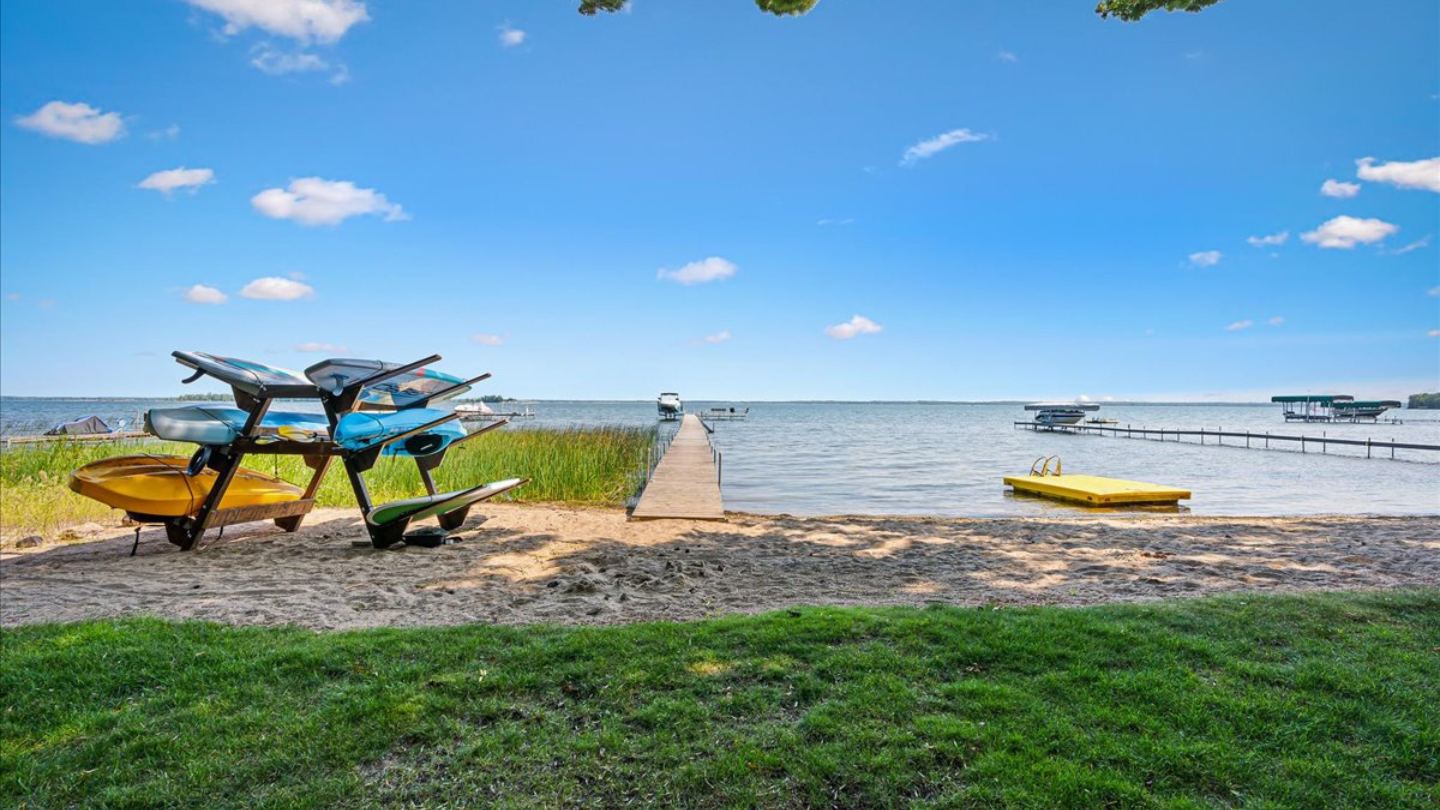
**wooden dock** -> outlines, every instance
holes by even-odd
[[[1198,444],[1205,445],[1207,438],[1213,439],[1213,445],[1254,449],[1279,449],[1287,443],[1302,453],[1314,452],[1311,448],[1318,447],[1320,453],[1327,454],[1331,445],[1357,448],[1353,455],[1358,458],[1358,448],[1363,448],[1366,458],[1373,458],[1376,450],[1388,450],[1390,459],[1396,459],[1396,449],[1435,452],[1440,451],[1440,445],[1401,442],[1352,439],[1323,436],[1297,436],[1272,434],[1268,432],[1210,430],[1206,429],[1157,429],[1077,424],[1065,425],[1042,425],[1029,421],[1018,421],[1013,423],[1015,427],[1040,432],[1070,433],[1084,435],[1102,435],[1138,439],[1181,442],[1183,437],[1198,438]],[[1228,445],[1224,440],[1228,438],[1234,440]]]
[[[719,477],[718,460],[707,431],[700,418],[693,414],[686,414],[679,429],[654,471],[631,515],[631,519],[672,519],[725,520]]]

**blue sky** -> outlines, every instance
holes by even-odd
[[[454,373],[496,373],[483,390],[533,398],[647,398],[674,389],[693,399],[1267,398],[1270,393],[1332,390],[1383,397],[1440,389],[1440,39],[1440,3],[1229,0],[1199,15],[1155,14],[1134,25],[1098,19],[1091,0],[824,2],[804,19],[773,19],[745,0],[638,1],[631,12],[585,19],[567,1],[462,3],[328,0],[307,6],[288,0],[156,0],[78,4],[9,0],[0,7],[0,390],[12,396],[180,393],[172,349],[198,349],[298,368],[335,354],[405,361],[438,351]]]

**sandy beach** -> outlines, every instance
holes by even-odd
[[[1039,519],[794,518],[732,515],[726,523],[675,521],[629,522],[622,510],[495,504],[472,516],[453,544],[435,549],[401,547],[381,552],[368,547],[357,511],[320,509],[293,535],[261,523],[235,527],[191,553],[181,553],[156,530],[143,532],[137,557],[128,557],[134,531],[99,527],[81,541],[23,550],[7,549],[0,561],[0,620],[4,625],[139,616],[328,629],[490,623],[612,624],[654,620],[688,620],[806,605],[1080,605],[1235,592],[1369,589],[1440,584],[1440,518],[1197,518],[1184,516]]]

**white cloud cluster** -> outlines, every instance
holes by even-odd
[[[293,73],[324,71],[329,69],[330,65],[326,60],[316,54],[302,51],[291,53],[278,50],[266,43],[260,43],[252,51],[251,65],[270,75],[281,75]]]
[[[200,284],[196,284],[187,290],[183,297],[186,302],[194,304],[215,305],[224,303],[228,298],[226,294],[214,287]]]
[[[290,279],[275,277],[263,277],[250,282],[241,290],[240,295],[246,298],[256,300],[267,300],[290,301],[313,296],[314,290],[312,286]]]
[[[1282,316],[1274,316],[1267,320],[1267,324],[1271,326],[1279,326],[1285,324],[1285,320]]]
[[[496,334],[484,333],[478,333],[471,336],[474,343],[489,346],[498,346],[502,345],[504,341],[502,336]]]
[[[738,272],[738,266],[720,257],[709,257],[702,260],[691,262],[677,269],[660,269],[657,273],[657,279],[674,281],[683,285],[691,285],[721,280],[732,277]]]
[[[69,103],[56,100],[47,103],[30,115],[17,117],[16,122],[19,126],[51,136],[91,145],[107,143],[125,135],[125,127],[119,113],[113,112],[104,113],[85,103]]]
[[[1343,182],[1332,179],[1327,179],[1322,185],[1321,190],[1321,194],[1328,197],[1337,198],[1352,198],[1359,194],[1361,186],[1357,183]]]
[[[709,344],[718,344],[730,340],[731,334],[727,331],[722,331],[714,334],[704,336],[702,339],[703,342]]]
[[[1259,248],[1282,245],[1288,240],[1289,234],[1288,230],[1274,234],[1263,236],[1251,236],[1246,239],[1247,243],[1255,247]]]
[[[883,327],[870,319],[857,314],[848,322],[825,327],[825,334],[836,340],[847,340],[865,334],[877,334],[883,331]]]
[[[386,222],[410,219],[400,205],[389,202],[385,195],[373,189],[358,188],[354,183],[347,181],[330,181],[317,177],[292,180],[287,189],[275,188],[267,189],[252,197],[252,206],[263,215],[278,219],[290,219],[305,225],[335,225],[352,216],[383,213]]]
[[[499,42],[502,47],[510,48],[519,46],[525,42],[527,34],[524,30],[513,28],[507,23],[499,26]]]
[[[1387,183],[1401,188],[1426,190],[1440,193],[1440,157],[1408,162],[1396,161],[1375,165],[1375,158],[1367,157],[1356,161],[1358,169],[1356,174],[1360,179],[1372,182]]]
[[[232,35],[252,27],[277,35],[289,37],[304,43],[312,41],[327,43],[338,41],[352,26],[370,19],[364,3],[356,0],[186,0],[190,5],[218,14],[226,20],[224,33]]]
[[[987,134],[971,132],[968,128],[955,129],[913,145],[906,150],[900,162],[901,166],[911,167],[921,160],[926,159],[940,152],[962,143],[985,141],[993,137]]]
[[[1012,52],[1004,50],[1000,50],[997,55],[997,59],[1009,63],[1014,63],[1018,62],[1018,58],[1016,54]]]
[[[208,168],[194,169],[180,167],[175,169],[158,171],[150,175],[137,184],[137,188],[159,191],[168,196],[178,189],[183,189],[195,193],[200,187],[214,182],[214,171]]]
[[[311,341],[309,342],[304,342],[294,345],[294,351],[304,353],[321,353],[333,355],[339,355],[350,354],[351,350],[347,346],[332,343]]]
[[[1399,230],[1398,226],[1375,218],[1361,219],[1342,215],[1325,222],[1314,231],[1301,234],[1301,240],[1323,248],[1351,249],[1358,244],[1369,244],[1381,241]]]
[[[1217,250],[1209,250],[1190,254],[1188,257],[1189,262],[1194,266],[1203,268],[1215,266],[1221,261],[1223,254]]]
[[[1247,319],[1234,322],[1225,327],[1225,331],[1238,331],[1248,329],[1254,325],[1252,320]]]

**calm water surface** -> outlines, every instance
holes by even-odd
[[[1398,451],[1398,461],[1363,458],[1364,448],[1333,448],[1329,454],[1274,450],[1033,432],[1014,428],[1012,422],[1027,418],[1019,404],[809,403],[733,403],[722,404],[751,408],[747,421],[715,423],[715,439],[723,454],[723,491],[728,510],[757,513],[970,516],[1048,516],[1080,514],[1087,510],[1007,493],[1000,480],[1003,475],[1024,474],[1038,456],[1060,454],[1067,471],[1122,477],[1184,487],[1194,491],[1187,510],[1198,515],[1440,514],[1440,452]],[[1099,414],[1137,428],[1203,428],[1440,444],[1440,412],[1392,411],[1404,424],[1285,424],[1275,406],[1197,405],[1104,405]],[[134,420],[143,409],[172,403],[154,400],[28,400],[0,399],[0,435],[36,433],[57,422],[95,413],[111,421]],[[518,426],[555,427],[604,424],[654,426],[656,413],[652,402],[538,402],[536,419],[517,421]],[[686,406],[697,411],[718,403],[690,402]]]

